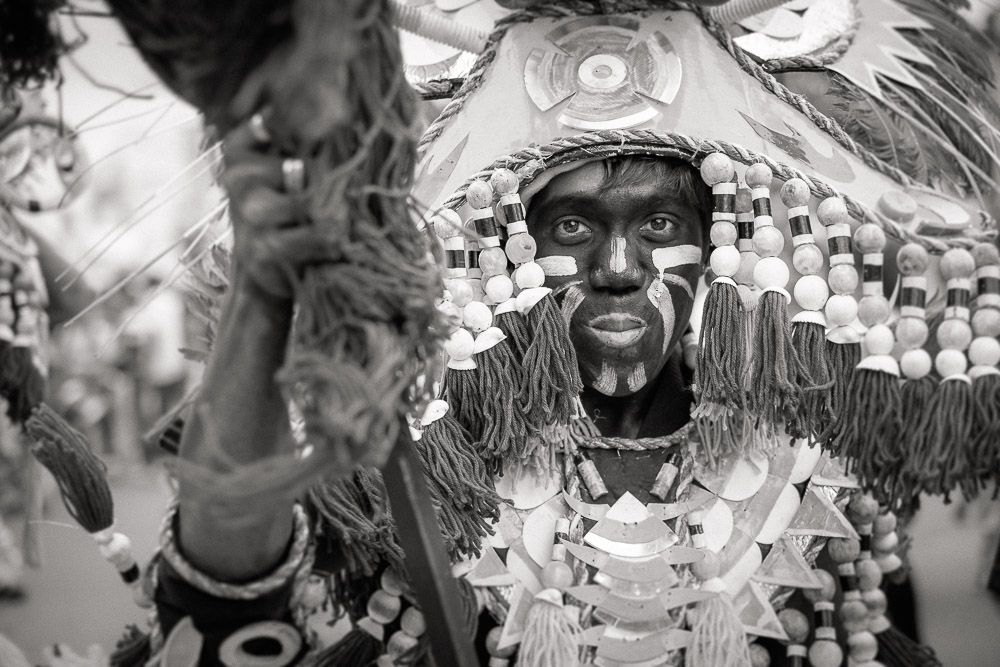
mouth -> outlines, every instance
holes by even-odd
[[[604,344],[611,347],[622,348],[632,345],[644,335],[647,329],[647,322],[635,316],[623,313],[611,313],[596,317],[587,324],[586,328],[599,340]]]

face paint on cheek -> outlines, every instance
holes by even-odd
[[[539,265],[543,270],[546,276],[555,277],[575,276],[579,272],[575,258],[571,256],[552,255],[535,259],[535,263]]]
[[[627,383],[630,391],[636,392],[644,386],[647,383],[645,363],[638,363],[627,378]]]
[[[612,273],[623,273],[626,269],[626,242],[624,238],[619,236],[613,236],[611,240],[611,254],[609,262],[609,267]]]
[[[652,261],[658,272],[662,281],[666,269],[692,264],[700,264],[704,253],[700,247],[692,245],[681,245],[675,246],[652,249]]]
[[[662,353],[666,354],[672,340],[675,323],[675,313],[673,301],[669,290],[665,289],[663,285],[660,281],[654,281],[649,287],[647,291],[647,296],[660,313],[663,323],[663,348]]]
[[[593,384],[593,389],[602,394],[609,396],[613,395],[617,388],[618,380],[618,374],[610,364],[606,361],[602,361],[602,366],[600,375]]]
[[[571,322],[572,318],[576,311],[586,298],[580,286],[583,281],[577,281],[567,285],[565,291],[565,295],[562,302],[561,309],[563,317],[567,323]]]

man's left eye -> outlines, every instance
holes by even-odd
[[[649,220],[642,226],[641,231],[645,233],[650,233],[658,237],[672,234],[677,227],[677,223],[671,219],[666,217],[656,217]]]

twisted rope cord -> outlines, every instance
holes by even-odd
[[[853,42],[860,27],[861,18],[858,9],[858,0],[852,0],[851,5],[854,18],[849,28],[820,53],[771,59],[763,62],[760,67],[769,72],[775,72],[787,70],[824,68],[838,61],[846,52]]]
[[[453,98],[456,92],[460,89],[464,82],[463,78],[453,78],[449,79],[436,79],[424,82],[411,83],[411,87],[420,95],[423,100],[433,100]]]
[[[686,443],[694,424],[690,421],[670,435],[658,437],[636,439],[613,437],[599,437],[580,443],[585,449],[597,449],[637,451],[648,451],[664,449],[680,444]]]
[[[469,184],[475,180],[488,179],[495,169],[503,167],[514,170],[521,179],[522,187],[532,181],[545,169],[587,158],[601,158],[624,155],[644,155],[660,157],[680,157],[698,164],[703,157],[714,152],[722,152],[731,158],[744,164],[762,163],[767,165],[778,179],[785,181],[795,177],[800,178],[808,184],[812,195],[820,199],[836,196],[843,200],[851,216],[857,220],[875,222],[890,236],[902,242],[915,242],[938,255],[954,247],[970,248],[978,242],[994,240],[996,232],[984,232],[946,239],[924,236],[914,233],[876,210],[834,189],[824,182],[767,156],[724,141],[710,140],[698,140],[683,134],[658,130],[601,130],[557,139],[546,145],[530,147],[496,158],[493,163],[469,177],[442,206],[457,209],[465,203],[465,192]]]
[[[174,521],[178,508],[176,501],[168,510],[161,525],[160,536],[160,547],[162,555],[185,581],[201,591],[220,598],[234,600],[253,600],[276,590],[287,583],[289,578],[295,576],[305,562],[310,541],[310,530],[304,509],[299,505],[294,506],[294,518],[293,539],[288,556],[278,568],[262,579],[244,584],[232,584],[216,580],[199,571],[184,558],[177,549],[174,531]]]

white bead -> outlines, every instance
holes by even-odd
[[[485,295],[494,303],[501,303],[511,298],[514,286],[512,280],[507,275],[496,275],[487,280],[484,287]]]
[[[753,274],[755,283],[758,288],[763,289],[770,287],[777,287],[784,288],[788,283],[790,277],[790,273],[788,268],[784,261],[779,257],[763,257],[755,266]]]
[[[963,352],[955,349],[945,349],[940,351],[935,358],[935,367],[939,375],[944,378],[954,375],[964,374],[967,368],[967,361]]]
[[[100,545],[99,550],[102,556],[114,565],[119,571],[123,571],[129,568],[134,562],[131,542],[128,537],[121,533],[115,532],[109,541]]]
[[[805,275],[796,282],[793,291],[794,297],[796,302],[802,309],[812,311],[818,311],[822,309],[826,303],[829,296],[829,290],[825,280],[820,275]]]
[[[736,225],[728,221],[715,221],[710,228],[710,237],[712,245],[716,247],[726,246],[735,244],[738,236]]]
[[[423,615],[421,611],[415,607],[411,606],[404,611],[400,621],[401,628],[404,632],[412,637],[419,637],[426,631],[426,623]]]
[[[864,337],[864,341],[865,347],[869,355],[890,355],[895,343],[894,336],[891,330],[888,326],[881,324],[870,327]]]
[[[541,287],[544,283],[545,279],[545,275],[543,269],[535,262],[528,262],[515,269],[514,279],[519,289],[525,289]]]
[[[847,326],[855,320],[857,316],[858,308],[857,302],[852,296],[844,294],[836,294],[829,297],[825,309],[825,313],[830,327]]]
[[[386,650],[387,654],[397,661],[405,654],[413,649],[417,645],[418,640],[401,631],[396,631],[389,639],[386,646]]]
[[[906,378],[914,380],[924,377],[931,372],[932,361],[928,352],[921,348],[905,351],[900,360],[900,368]]]
[[[478,301],[472,301],[465,306],[463,310],[463,322],[466,327],[472,331],[477,333],[483,331],[492,325],[492,313],[487,305]]]
[[[451,301],[461,308],[473,300],[473,291],[467,280],[461,279],[448,279],[444,281],[445,287],[451,297]]]
[[[460,328],[453,332],[449,338],[444,344],[444,348],[447,354],[453,359],[459,361],[468,359],[472,356],[474,348],[474,339],[472,335],[468,330]]]
[[[885,553],[890,552],[894,552],[899,543],[899,539],[897,533],[894,531],[883,535],[877,536],[872,539],[872,548],[877,551]]]
[[[732,245],[718,247],[713,250],[710,256],[710,265],[713,272],[716,276],[725,277],[731,277],[735,276],[740,266],[741,256],[739,251],[736,246]]]
[[[938,327],[936,334],[936,339],[940,347],[945,349],[966,350],[972,342],[973,337],[973,333],[970,325],[962,319],[945,319]]]
[[[994,338],[988,337],[980,337],[973,340],[968,351],[968,356],[971,363],[975,365],[988,366],[994,366],[1000,363],[1000,341]]]

